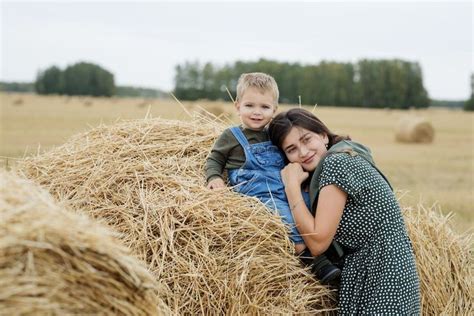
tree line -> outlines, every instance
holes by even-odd
[[[38,73],[35,83],[31,87],[39,94],[55,94],[101,96],[135,97],[152,98],[161,98],[168,97],[166,93],[157,89],[129,86],[116,86],[114,82],[114,75],[100,66],[95,64],[83,62],[80,62],[67,67],[64,71],[56,66],[52,66]],[[16,88],[27,87],[26,85],[11,83],[6,88]]]
[[[35,91],[39,94],[55,94],[78,95],[103,96],[111,96],[115,94],[115,90],[114,75],[110,72],[99,66],[91,63],[81,62],[69,66],[62,70],[56,66],[52,66],[38,73],[35,83]]]
[[[464,110],[469,111],[474,111],[474,73],[472,73],[471,76],[471,94],[470,99],[467,100],[464,106]]]
[[[213,100],[220,99],[228,99],[226,86],[235,97],[237,79],[241,73],[258,71],[267,73],[273,76],[279,85],[280,97],[280,103],[297,103],[301,97],[302,103],[341,106],[382,108],[387,107],[404,109],[412,107],[420,108],[429,106],[430,102],[427,92],[423,85],[421,66],[417,63],[397,59],[391,60],[372,60],[364,59],[354,63],[328,62],[324,61],[318,64],[303,65],[299,63],[291,63],[260,59],[261,60],[246,62],[240,61],[222,66],[217,66],[211,63],[187,62],[176,66],[174,94],[180,99],[184,100],[207,99]]]
[[[211,63],[187,62],[176,66],[174,94],[180,99],[185,100],[207,99],[212,100],[222,99],[230,100],[226,88],[235,96],[237,80],[241,73],[259,71],[271,74],[278,82],[280,93],[280,103],[298,103],[300,97],[303,104],[316,104],[340,106],[385,108],[384,107],[405,109],[411,107],[419,108],[428,106],[461,107],[468,111],[474,111],[474,74],[471,75],[471,98],[466,101],[430,100],[423,85],[421,68],[418,63],[399,60],[361,60],[355,63],[322,62],[314,65],[306,65],[261,59],[254,62],[237,61],[223,66],[218,66]],[[35,91],[39,94],[56,94],[102,96],[130,96],[150,98],[158,98],[167,97],[166,92],[155,89],[127,86],[115,86],[114,75],[98,65],[84,62],[79,62],[62,70],[56,66],[52,66],[43,71],[39,71],[35,82],[0,82],[0,91],[25,92]]]
[[[147,88],[134,86],[125,86],[115,85],[115,92],[114,96],[121,97],[130,97],[153,98],[170,98],[169,93],[158,89]],[[35,82],[12,82],[0,81],[0,91],[19,93],[35,93]]]
[[[129,86],[116,86],[115,93],[116,96],[121,97],[131,97],[154,98],[169,98],[169,94],[161,90],[157,89],[139,87]]]
[[[10,82],[0,81],[0,91],[12,92],[19,93],[31,93],[35,92],[34,83],[30,82]]]

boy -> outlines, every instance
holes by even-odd
[[[324,256],[319,256],[313,260],[301,236],[297,231],[291,211],[287,201],[280,173],[285,164],[284,156],[269,140],[266,127],[277,110],[279,93],[277,85],[273,77],[263,73],[245,73],[240,76],[237,86],[237,97],[235,103],[236,109],[241,119],[242,125],[226,129],[216,142],[206,162],[207,187],[211,189],[217,189],[226,187],[222,175],[225,168],[227,171],[230,184],[236,191],[245,195],[257,197],[268,207],[277,211],[282,218],[283,222],[291,227],[290,239],[294,242],[296,252],[305,264],[312,265],[312,270],[323,283],[328,283],[340,276],[341,271]],[[309,204],[309,195],[305,195],[305,203]]]

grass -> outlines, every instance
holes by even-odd
[[[441,109],[429,109],[413,111],[362,109],[331,107],[318,107],[315,112],[334,132],[348,134],[355,140],[365,144],[372,149],[375,161],[388,177],[395,188],[400,191],[401,203],[408,206],[414,206],[421,202],[426,206],[437,205],[446,213],[455,213],[454,220],[459,230],[464,231],[472,227],[474,222],[474,180],[474,114],[460,111]],[[121,119],[144,118],[147,114],[156,117],[185,120],[188,114],[173,100],[145,100],[137,98],[104,98],[22,95],[0,93],[0,104],[1,125],[0,134],[0,154],[3,165],[12,163],[16,159],[62,144],[72,135],[103,123],[109,124]],[[430,144],[404,144],[395,142],[394,129],[398,120],[404,115],[420,115],[426,118],[432,123],[435,130],[435,141]],[[233,113],[233,104],[205,101],[198,102],[182,102],[188,109],[196,109],[196,104],[205,107],[221,107],[224,114],[228,116],[237,124],[238,119]],[[287,109],[289,105],[282,105],[281,109]]]

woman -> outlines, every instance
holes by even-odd
[[[316,117],[308,111],[297,108],[279,114],[274,118],[269,127],[270,138],[285,154],[289,163],[281,172],[290,207],[299,230],[312,254],[316,256],[324,252],[333,239],[351,251],[344,259],[339,296],[339,314],[381,314],[412,315],[420,313],[419,282],[412,249],[398,202],[387,180],[374,164],[369,149],[344,137],[334,134]],[[303,200],[301,188],[305,181],[309,183],[311,202],[311,211],[307,208]]]

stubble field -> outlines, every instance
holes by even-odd
[[[388,177],[400,197],[401,204],[407,206],[415,206],[420,202],[426,207],[439,207],[443,213],[453,213],[455,226],[461,231],[469,230],[474,224],[474,114],[446,109],[431,109],[411,111],[362,109],[328,107],[317,107],[314,111],[335,133],[348,134],[355,140],[365,144],[371,148],[376,162],[380,168]],[[18,158],[44,151],[66,142],[69,137],[79,132],[85,131],[102,123],[109,124],[121,119],[136,119],[143,118],[147,115],[170,119],[187,120],[189,116],[175,100],[146,100],[135,98],[100,98],[26,95],[0,93],[0,113],[1,117],[0,140],[0,166],[12,166]],[[435,130],[434,142],[429,144],[407,144],[395,142],[394,130],[398,120],[407,114],[425,117],[431,122]],[[224,118],[228,125],[239,122],[231,103],[204,101],[182,103],[188,111],[200,111],[201,107]],[[281,110],[298,105],[280,105]]]

